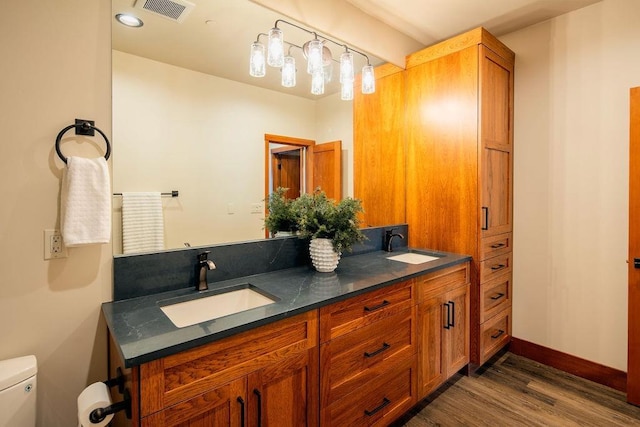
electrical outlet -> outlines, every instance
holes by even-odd
[[[67,258],[67,250],[59,230],[49,229],[44,231],[44,259],[46,260],[50,259]]]
[[[251,205],[251,213],[254,214],[259,214],[263,213],[264,209],[264,205],[261,203],[254,203],[252,204]]]

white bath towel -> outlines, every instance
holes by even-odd
[[[111,193],[109,172],[107,162],[103,157],[92,159],[77,157],[68,157],[67,165],[63,172],[61,191],[61,231],[65,245],[72,246],[109,243],[111,235]]]
[[[159,192],[123,192],[122,215],[123,253],[144,252],[160,250],[164,249],[164,228],[161,195]]]

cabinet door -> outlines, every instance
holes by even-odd
[[[486,237],[512,231],[512,176],[513,106],[513,64],[499,56],[482,45],[480,51],[480,136],[482,151],[480,170],[481,212],[482,236]]]
[[[265,427],[304,426],[316,426],[318,417],[317,370],[318,361],[317,354],[317,347],[263,368],[253,373],[248,376],[248,425]]]
[[[169,427],[221,426],[240,427],[244,426],[245,408],[246,383],[245,379],[240,379],[207,392],[186,401],[182,402],[143,418],[141,422],[141,427],[156,427],[160,426]]]
[[[445,304],[449,304],[451,320],[449,328],[444,331],[444,358],[446,362],[446,377],[448,378],[454,374],[469,363],[469,305],[470,299],[468,286],[464,286],[448,293],[445,297]]]
[[[418,383],[419,391],[418,398],[424,397],[445,381],[445,366],[443,362],[442,344],[443,332],[444,328],[449,326],[447,322],[448,318],[445,308],[445,303],[442,297],[433,297],[418,305]]]

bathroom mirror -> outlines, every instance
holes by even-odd
[[[260,239],[266,235],[263,227],[265,187],[265,135],[279,135],[316,141],[342,141],[342,195],[353,195],[352,160],[352,101],[340,101],[339,84],[327,85],[325,97],[309,95],[305,74],[298,64],[298,84],[294,91],[279,87],[280,70],[268,66],[265,80],[250,77],[248,61],[249,47],[259,33],[268,31],[281,16],[249,1],[227,0],[190,0],[195,6],[181,23],[133,7],[144,1],[112,0],[113,14],[131,12],[145,21],[141,28],[126,28],[113,19],[112,91],[113,95],[113,191],[119,193],[149,191],[168,193],[177,189],[179,197],[162,197],[166,249]],[[114,196],[113,246],[115,255],[122,252],[121,197]],[[374,64],[381,61],[371,58]]]

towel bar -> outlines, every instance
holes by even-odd
[[[161,196],[165,196],[178,197],[179,195],[179,191],[177,190],[173,190],[170,192],[163,192],[162,191]],[[114,196],[121,196],[124,194],[120,192],[121,193],[113,193]]]

